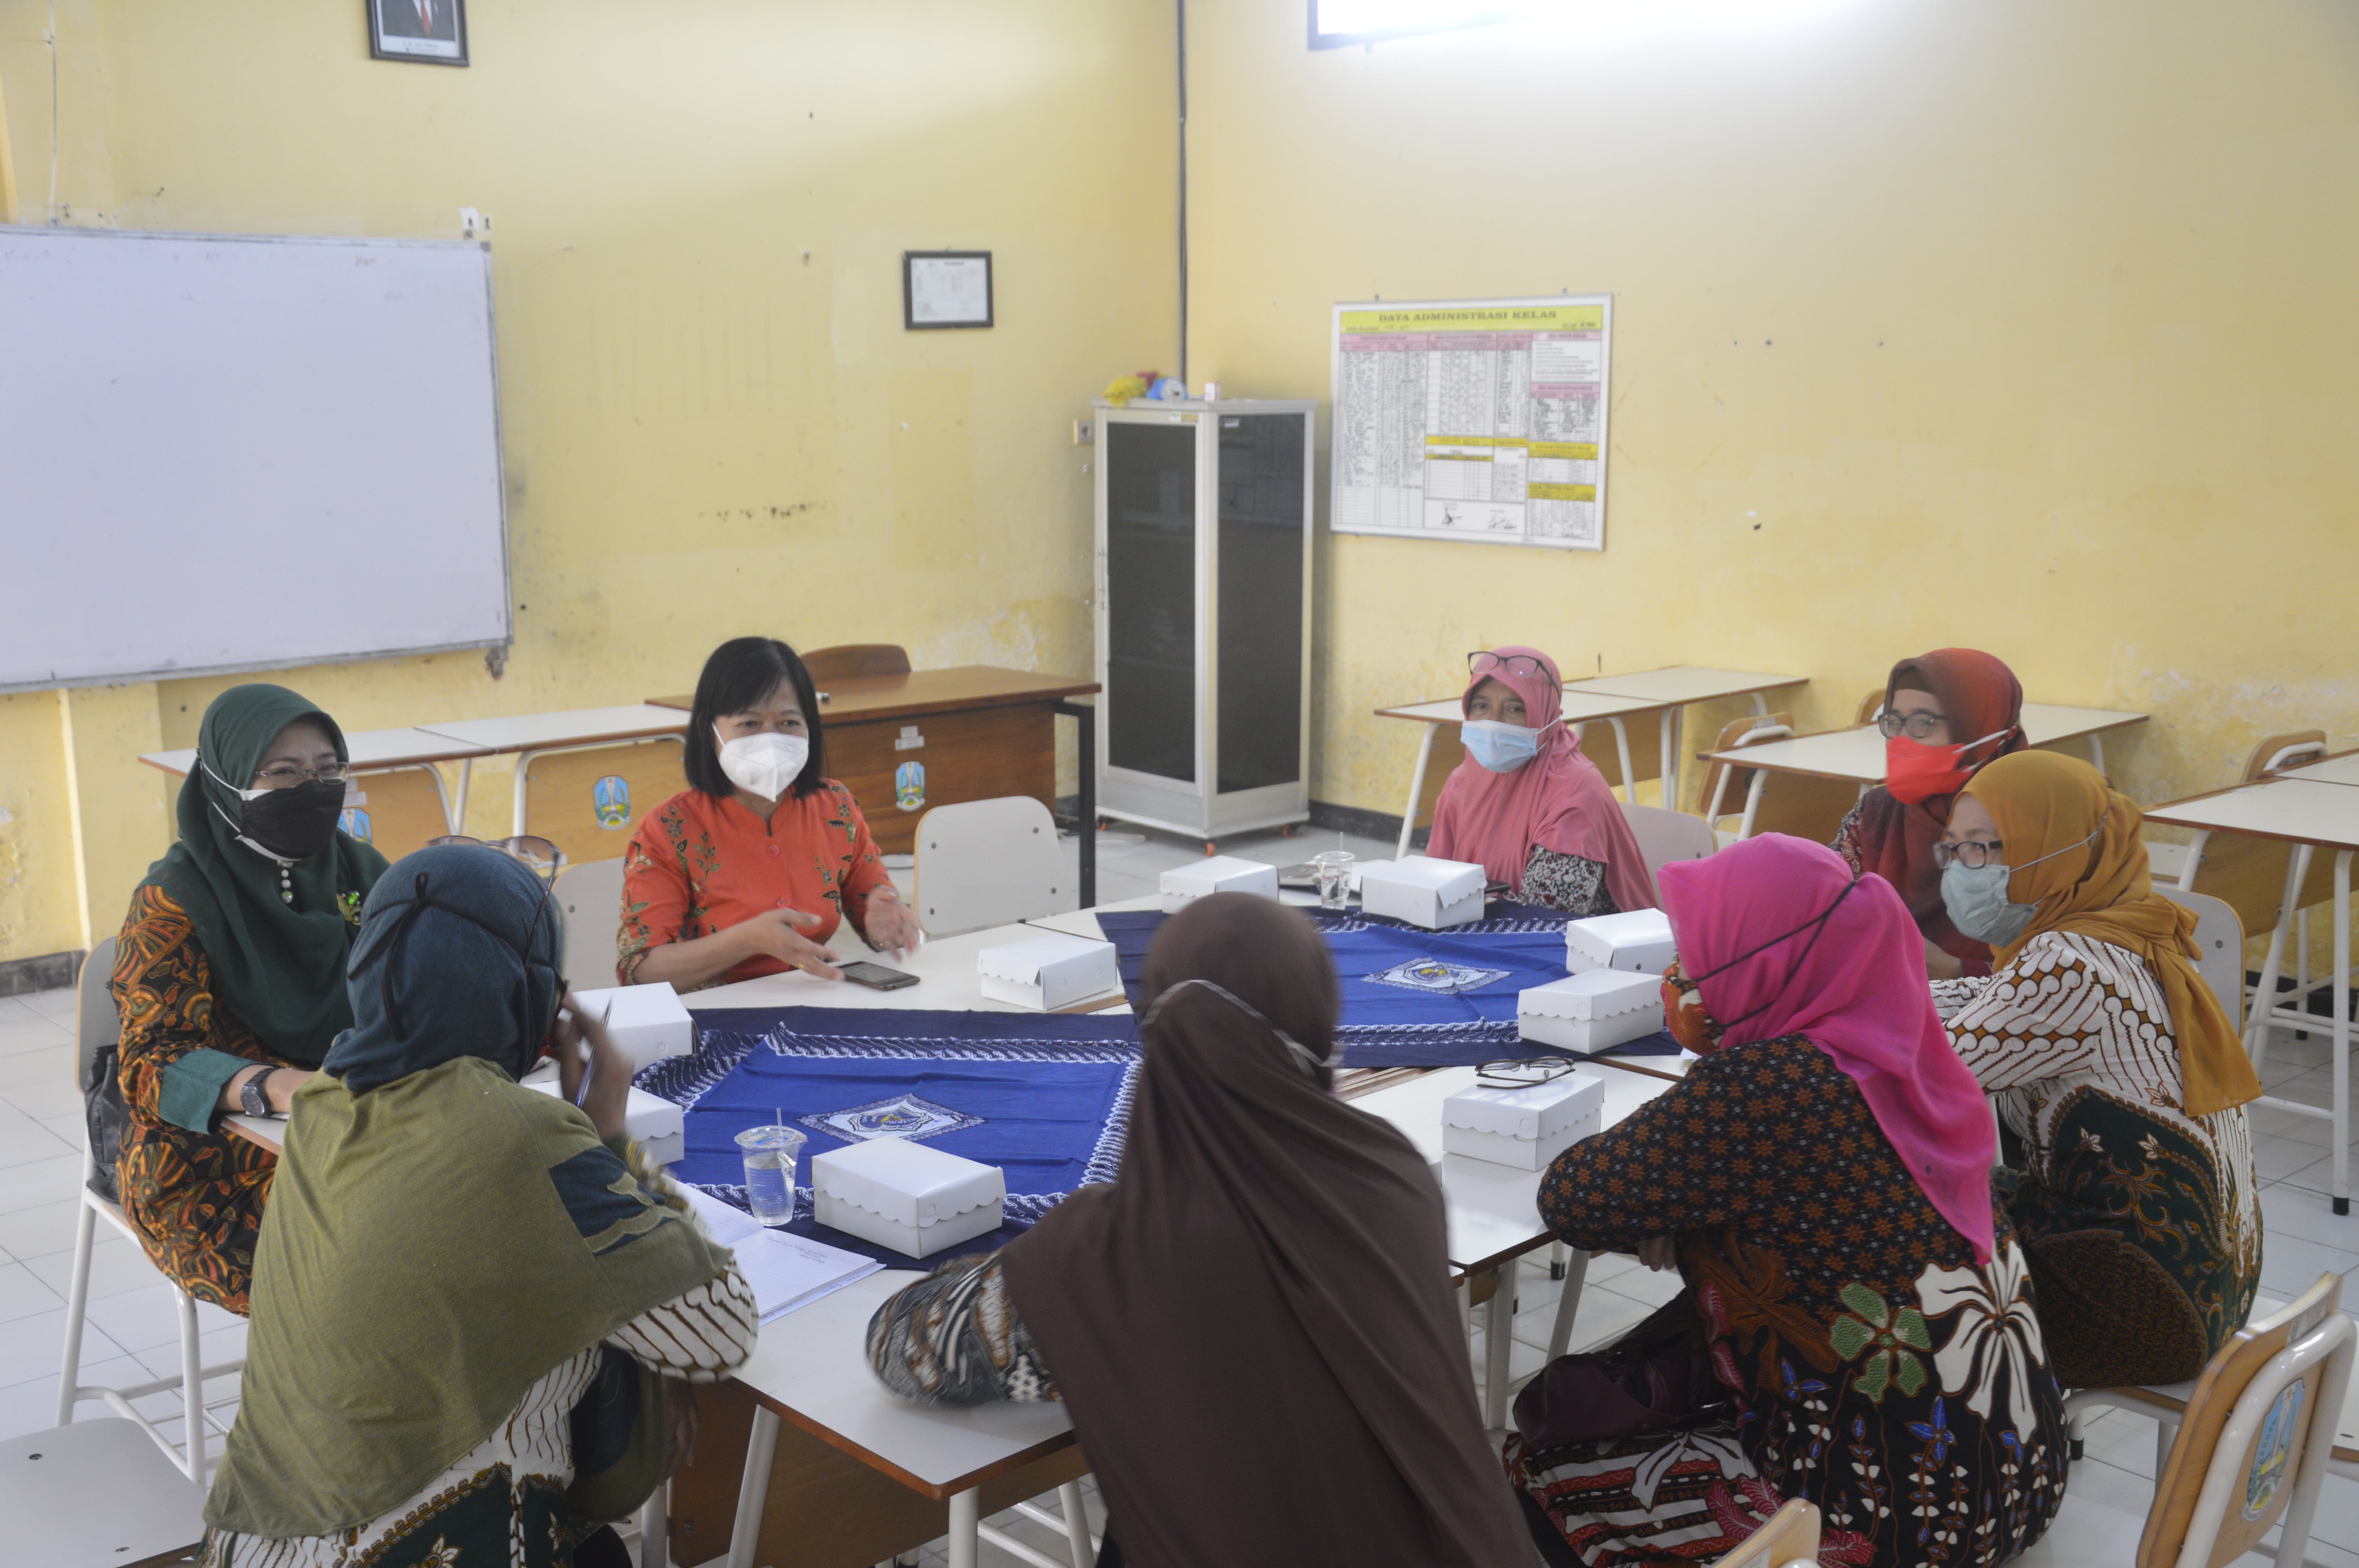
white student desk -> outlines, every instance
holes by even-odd
[[[463,823],[465,770],[472,758],[489,753],[494,748],[471,741],[460,740],[422,728],[406,727],[385,730],[350,732],[344,736],[350,767],[356,772],[388,770],[456,761],[462,763],[462,784],[453,806],[447,817],[450,831],[459,832]],[[179,777],[187,775],[196,765],[196,752],[192,747],[140,754],[140,762]]]
[[[2332,1019],[2332,1105],[2330,1111],[2266,1095],[2259,1101],[2294,1113],[2330,1119],[2333,1127],[2331,1195],[2334,1214],[2349,1214],[2349,1004],[2352,956],[2351,872],[2354,850],[2359,850],[2359,758],[2345,756],[2228,790],[2144,809],[2147,822],[2197,829],[2199,838],[2187,854],[2181,886],[2190,886],[2201,861],[2201,838],[2212,832],[2235,833],[2293,844],[2282,908],[2295,906],[2315,849],[2334,850],[2334,965]],[[2316,1030],[2321,1021],[2306,1013],[2279,1009],[2274,1001],[2288,921],[2280,917],[2273,935],[2245,1039],[2249,1054],[2270,1026]]]
[[[1779,773],[1854,782],[1864,789],[1884,782],[1886,739],[1872,725],[1793,737],[1709,753],[1707,761],[1754,770],[1739,838],[1749,836],[1767,775]],[[2104,771],[2101,733],[2147,721],[2145,713],[2026,702],[2021,708],[2021,725],[2030,746],[2043,747],[2079,737],[2088,740],[2094,766]]]
[[[1680,797],[1680,739],[1686,705],[1738,697],[1749,697],[1756,715],[1767,714],[1767,692],[1807,685],[1809,677],[1682,665],[1625,675],[1593,677],[1566,683],[1568,699],[1573,694],[1629,698],[1647,698],[1668,705],[1668,710],[1658,720],[1664,805],[1676,809]]]
[[[421,728],[425,732],[476,749],[459,755],[460,772],[453,806],[453,816],[463,825],[473,755],[523,753],[682,733],[688,718],[679,710],[641,703],[620,706],[433,723]],[[526,769],[518,768],[512,832],[526,833],[525,797]]]
[[[1461,723],[1464,718],[1462,697],[1433,699],[1375,710],[1376,717],[1418,721],[1424,727],[1409,785],[1397,855],[1408,856],[1436,734],[1441,727]],[[1625,800],[1635,800],[1628,738],[1622,719],[1632,715],[1664,712],[1669,705],[1658,699],[1574,692],[1568,687],[1563,697],[1562,721],[1575,730],[1591,721],[1609,721],[1614,731],[1620,758]]]

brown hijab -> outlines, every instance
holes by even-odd
[[[1932,847],[1945,831],[1955,794],[1938,794],[1915,804],[1904,803],[1880,785],[1862,797],[1855,831],[1861,871],[1876,872],[1897,890],[1922,934],[1937,946],[1966,963],[1970,973],[1987,973],[1992,955],[1987,946],[1959,932],[1951,922],[1940,894],[1940,871],[1932,859]],[[2020,726],[2021,687],[2010,669],[1994,655],[1973,649],[1940,649],[1895,665],[1888,677],[1885,702],[1887,709],[1898,689],[1921,690],[1935,697],[1956,741],[1966,742],[2003,730],[2010,731],[1995,741],[1973,748],[1962,761],[1977,766],[2026,747]]]
[[[1397,1130],[1325,1092],[1339,1000],[1332,960],[1308,920],[1265,899],[1227,893],[1201,900],[1164,924],[1147,957],[1143,1079],[1118,1182],[1079,1191],[1003,1253],[1007,1287],[1071,1410],[1126,1558],[1145,1568],[1348,1563],[1365,1567],[1528,1563],[1535,1552],[1477,1413],[1467,1347],[1448,1285],[1443,1202],[1424,1160]]]

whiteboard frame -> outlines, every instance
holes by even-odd
[[[1337,535],[1601,553],[1605,551],[1610,459],[1610,419],[1614,339],[1613,294],[1560,294],[1496,298],[1343,301],[1332,305],[1331,328],[1329,533]],[[1340,490],[1342,409],[1337,395],[1341,381],[1343,321],[1346,311],[1441,310],[1595,305],[1602,312],[1596,484],[1597,535],[1594,543],[1370,525],[1339,525],[1333,518]]]
[[[0,682],[0,695],[205,677],[471,651],[511,648],[515,638],[514,579],[507,502],[508,494],[493,258],[488,242],[364,236],[250,234],[196,231],[124,230],[27,224],[0,224],[0,239],[17,233],[43,238],[152,240],[342,247],[440,249],[472,248],[483,254],[495,454],[498,473],[501,635],[495,638],[361,652],[333,652],[264,661],[125,672],[25,682]]]

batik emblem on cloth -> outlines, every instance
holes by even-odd
[[[916,1141],[983,1125],[985,1119],[953,1110],[907,1092],[892,1098],[833,1112],[808,1114],[799,1119],[804,1125],[850,1141],[896,1137]]]
[[[1479,968],[1423,957],[1364,977],[1370,982],[1419,991],[1453,994],[1480,989],[1506,977],[1511,972],[1506,969]]]

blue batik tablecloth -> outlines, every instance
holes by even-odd
[[[1565,1054],[1521,1039],[1516,1016],[1520,991],[1566,978],[1564,915],[1546,908],[1494,903],[1487,919],[1439,933],[1389,920],[1305,911],[1319,925],[1336,966],[1342,1006],[1338,1042],[1342,1065],[1356,1068],[1475,1065],[1488,1061]],[[1141,978],[1148,946],[1166,916],[1156,911],[1098,912],[1099,927],[1116,948],[1124,985],[1134,1004],[1142,1006]],[[1615,1054],[1645,1054],[1677,1051],[1669,1035],[1658,1034],[1620,1048]]]
[[[819,1225],[811,1217],[810,1157],[867,1137],[903,1136],[1004,1170],[1007,1182],[1006,1221],[998,1236],[960,1245],[959,1251],[983,1250],[1021,1232],[1081,1184],[1112,1180],[1120,1160],[1140,1057],[1134,1018],[860,1009],[711,1010],[698,1014],[699,1046],[691,1054],[657,1062],[638,1075],[637,1085],[685,1108],[685,1153],[671,1173],[745,1207],[736,1133],[779,1115],[809,1137],[797,1169],[797,1215],[787,1229],[901,1267],[907,1257]]]

